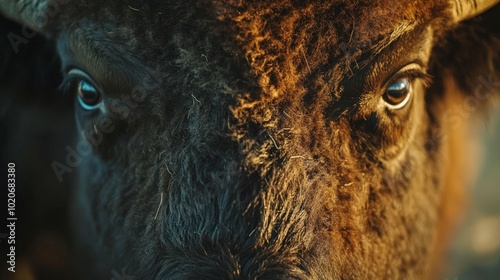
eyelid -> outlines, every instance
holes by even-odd
[[[102,91],[92,77],[85,72],[77,68],[73,68],[68,71],[66,76],[71,78],[71,76],[73,76],[82,77],[88,81],[99,90]]]
[[[416,62],[412,63],[408,64],[400,69],[387,80],[383,87],[383,93],[387,90],[389,86],[398,80],[403,78],[407,78],[413,81],[416,79],[420,79],[427,88],[432,82],[432,76],[426,73],[421,65]]]
[[[73,84],[73,83],[78,81],[82,79],[83,78],[84,79],[93,85],[98,91],[102,93],[103,92],[102,90],[97,84],[88,74],[81,70],[77,68],[70,68],[72,69],[68,70],[61,84],[58,89],[62,92],[64,93],[68,91]]]

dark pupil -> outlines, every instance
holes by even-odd
[[[387,90],[385,95],[386,99],[387,102],[392,105],[396,105],[404,101],[409,92],[409,87],[410,87],[408,79],[404,79],[398,80],[398,81],[390,85]]]
[[[93,86],[89,83],[85,81],[80,81],[79,85],[78,86],[78,94],[81,99],[85,104],[90,105],[95,105],[99,103],[100,96],[99,95],[95,87]]]

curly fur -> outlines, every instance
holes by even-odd
[[[445,79],[450,72],[464,93],[471,92],[478,82],[476,77],[491,73],[495,78],[500,75],[499,32],[483,30],[484,24],[476,19],[457,25],[451,22],[449,4],[445,1],[198,1],[87,1],[64,6],[45,31],[57,39],[64,66],[76,65],[91,74],[104,90],[109,103],[127,107],[126,117],[111,109],[108,116],[77,117],[83,130],[92,131],[92,126],[107,117],[116,125],[111,135],[97,130],[104,138],[80,167],[80,184],[75,193],[76,251],[81,265],[96,268],[82,277],[105,278],[111,267],[128,267],[140,279],[417,279],[430,276],[432,255],[440,253],[436,243],[453,223],[453,216],[442,210],[447,192],[460,190],[446,186],[447,170],[460,170],[446,161],[449,143],[434,135],[449,128],[441,114],[449,99]],[[415,97],[405,116],[388,116],[374,109],[374,96],[383,81],[367,82],[377,67],[388,73],[389,62],[403,62],[409,52],[425,52],[421,46],[434,46],[427,67],[435,80],[427,90],[419,83],[419,90],[428,94]],[[480,51],[469,52],[478,45],[468,43],[478,37]],[[135,99],[134,106],[124,102],[125,97]],[[145,98],[135,96],[136,92],[145,92]]]

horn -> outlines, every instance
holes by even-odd
[[[41,29],[47,22],[45,14],[45,10],[48,4],[49,0],[42,0],[38,1],[34,0],[0,0],[0,14],[2,14],[6,17],[30,28],[36,30]]]
[[[500,0],[454,0],[450,2],[452,7],[453,16],[456,22],[459,22],[476,16],[482,13],[492,7],[496,4],[500,2]]]

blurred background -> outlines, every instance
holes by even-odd
[[[16,166],[16,205],[15,209],[16,219],[16,273],[7,272],[7,231],[6,227],[7,187],[3,178],[0,184],[0,221],[0,280],[44,280],[71,279],[68,263],[68,252],[71,245],[67,239],[68,234],[67,221],[69,195],[73,185],[68,175],[63,182],[58,182],[51,165],[54,161],[65,162],[65,147],[71,143],[76,130],[72,108],[72,100],[63,96],[56,90],[61,80],[59,61],[54,51],[54,46],[41,36],[33,36],[28,43],[19,45],[19,52],[14,51],[7,34],[23,34],[21,26],[0,16],[0,177],[7,178],[7,164],[12,161]],[[35,279],[33,271],[38,275]]]
[[[467,196],[468,200],[462,222],[452,241],[452,246],[446,255],[449,263],[445,279],[455,280],[490,279],[500,279],[500,114],[497,109],[484,124],[480,143],[481,147],[478,151],[480,164],[475,185],[470,190]]]

